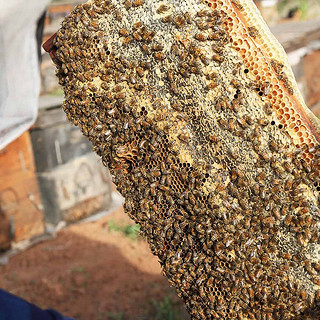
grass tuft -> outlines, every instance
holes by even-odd
[[[155,312],[154,319],[157,320],[182,320],[180,312],[178,309],[178,307],[177,303],[173,302],[171,298],[172,297],[166,296],[162,301],[158,301],[154,300],[152,302],[153,308],[154,306]]]
[[[126,236],[127,237],[133,240],[137,240],[139,238],[140,226],[137,224],[131,224],[121,225],[116,222],[112,220],[111,219],[108,225],[110,231],[114,231],[119,232]]]

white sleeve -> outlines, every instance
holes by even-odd
[[[36,35],[37,22],[43,12],[49,0],[30,0],[26,1],[20,0],[0,0],[0,150],[17,138],[33,124],[37,116],[38,104],[38,99],[40,88],[40,79],[37,50]]]

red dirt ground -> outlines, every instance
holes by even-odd
[[[0,267],[0,287],[33,303],[43,308],[53,308],[68,316],[73,317],[78,320],[137,319],[151,319],[152,300],[161,301],[164,297],[169,295],[175,301],[179,300],[165,278],[161,274],[161,269],[156,257],[151,254],[146,242],[142,239],[134,241],[120,233],[115,231],[109,231],[108,224],[110,220],[123,224],[131,223],[129,218],[125,216],[122,208],[96,222],[90,222],[71,226],[60,232],[56,239],[39,244],[12,258],[8,265]],[[123,317],[117,318],[106,314],[111,313],[116,315],[123,311]],[[188,319],[187,315],[182,315],[179,319]]]

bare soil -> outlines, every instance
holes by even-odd
[[[175,293],[161,273],[161,269],[156,257],[152,255],[147,244],[143,239],[133,240],[116,231],[110,231],[108,226],[111,220],[116,223],[125,224],[132,223],[121,208],[110,215],[102,218],[98,221],[69,226],[60,232],[54,240],[41,243],[12,258],[6,266],[0,267],[0,287],[33,303],[43,308],[53,308],[67,316],[73,317],[78,320],[137,319],[157,319],[155,301],[160,302],[169,297],[179,307],[179,316],[173,319],[188,319],[181,302]]]

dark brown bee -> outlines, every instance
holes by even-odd
[[[207,38],[204,34],[198,33],[200,34],[197,34],[194,36],[196,40],[201,41],[202,41],[202,42],[207,40]]]
[[[171,15],[167,15],[169,16],[166,16],[161,19],[163,21],[161,22],[168,23],[169,23],[173,21],[173,16]]]
[[[134,39],[138,41],[142,41],[143,39],[140,33],[136,31],[136,32],[133,33],[133,35]]]
[[[246,121],[244,119],[240,118],[238,118],[237,121],[240,125],[242,128],[246,128],[248,126]]]
[[[115,16],[117,21],[121,22],[122,20],[122,16],[120,11],[119,10],[115,10]]]
[[[210,28],[210,24],[208,22],[201,19],[197,19],[196,22],[197,27],[201,30],[208,30]]]
[[[283,83],[284,87],[288,90],[289,94],[292,95],[294,94],[294,91],[287,77],[283,77],[284,79],[283,78]]]
[[[252,125],[253,124],[253,120],[248,114],[247,116],[246,114],[245,119],[248,124],[248,125]]]
[[[191,76],[190,72],[183,68],[179,69],[180,74],[185,78],[189,78]]]
[[[142,6],[144,4],[144,0],[134,0],[132,3],[133,6],[135,7]]]
[[[262,126],[265,126],[269,124],[269,121],[263,118],[259,118],[261,119],[258,119],[258,123]]]
[[[217,85],[217,82],[213,81],[209,81],[211,82],[207,85],[207,89],[210,90],[211,90],[217,87],[218,83]]]
[[[92,19],[90,23],[90,25],[93,29],[94,30],[98,30],[99,26],[99,21],[94,19]]]
[[[141,28],[142,26],[142,22],[140,21],[138,21],[133,24],[133,29],[136,29],[134,30]]]
[[[181,110],[182,112],[182,105],[179,103],[175,103],[170,106],[175,110],[180,112]]]
[[[224,61],[224,57],[216,54],[214,55],[213,55],[212,59],[217,62],[222,63]]]
[[[96,86],[93,84],[89,82],[88,85],[89,90],[93,91],[91,92],[96,92],[98,90]]]
[[[138,83],[134,85],[134,88],[139,91],[142,91],[144,89],[144,85],[140,83]]]
[[[243,6],[240,4],[239,0],[231,0],[232,2],[238,10],[243,10]]]
[[[171,48],[171,52],[175,54],[176,56],[180,56],[181,54],[181,52],[177,44],[173,44]]]
[[[156,52],[154,55],[155,59],[161,61],[162,61],[166,58],[164,53],[160,52]]]
[[[144,76],[144,69],[140,67],[136,68],[136,71],[139,76],[142,77]]]
[[[143,34],[143,40],[148,42],[150,43],[152,41],[156,34],[155,31],[149,30],[150,31],[145,31]]]
[[[220,40],[220,34],[217,32],[210,32],[208,36],[208,40],[212,41],[216,41]],[[217,45],[214,45],[213,48],[213,50],[218,51],[216,50],[222,51],[223,49]]]
[[[209,58],[204,54],[201,54],[199,57],[202,63],[207,66],[210,64]]]
[[[276,72],[276,73],[281,74],[284,67],[284,65],[276,60],[274,59],[273,59],[270,61],[271,65]]]
[[[133,42],[133,38],[130,36],[123,38],[122,42],[123,42],[124,45],[128,45],[132,40]]]
[[[270,83],[269,82],[265,82],[264,86],[263,87],[263,92],[266,97],[269,93],[270,91]]]
[[[197,14],[198,17],[202,17],[209,16],[209,11],[205,9],[198,11]]]
[[[186,12],[185,14],[184,12],[184,17],[187,23],[190,24],[192,23],[192,19],[190,13]]]
[[[216,72],[213,72],[206,75],[207,80],[215,80],[218,76]]]
[[[189,134],[179,134],[178,138],[182,141],[184,142],[188,142],[190,138]]]
[[[149,55],[150,53],[151,55],[151,50],[149,46],[147,44],[143,44],[141,48],[144,53]]]
[[[156,12],[159,14],[161,14],[169,10],[170,8],[169,6],[162,4],[157,10]]]
[[[228,154],[234,159],[236,159],[237,155],[236,151],[232,148],[230,147],[227,151]]]
[[[178,94],[179,91],[176,84],[173,82],[170,84],[170,88],[171,90],[174,94]]]
[[[241,85],[237,79],[232,79],[230,83],[231,83],[231,85],[238,89],[242,86]]]
[[[255,37],[259,36],[259,32],[257,28],[253,26],[248,28],[250,36],[254,38],[257,38]]]
[[[161,44],[154,44],[152,47],[153,50],[156,51],[162,51],[164,48],[165,47]]]
[[[126,0],[124,3],[125,6],[127,10],[131,8],[132,6],[132,2],[130,0]]]
[[[235,120],[234,119],[230,119],[229,118],[228,125],[230,131],[234,131],[235,127]]]
[[[119,30],[120,35],[124,36],[128,36],[129,35],[129,31],[126,29],[123,28]]]
[[[186,22],[185,18],[181,15],[177,15],[173,20],[173,21],[177,28],[183,28],[181,27],[185,26]]]
[[[152,67],[150,62],[148,61],[141,61],[140,64],[141,67],[145,69],[150,70],[151,68]]]

